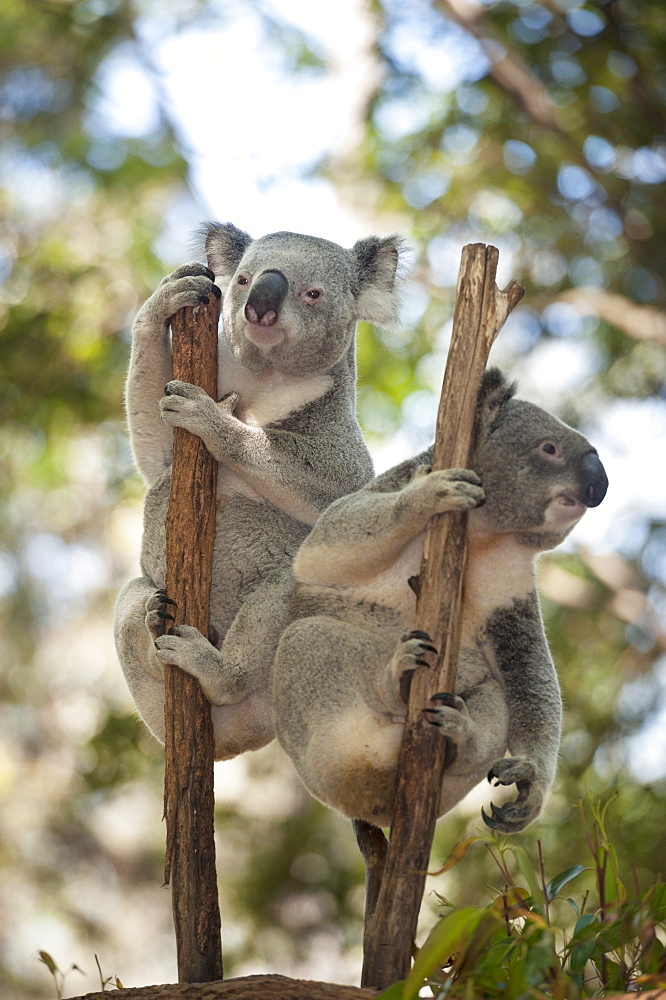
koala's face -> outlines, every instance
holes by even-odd
[[[525,543],[540,549],[551,548],[560,543],[589,507],[597,506],[604,498],[608,484],[607,476],[595,450],[585,437],[536,405],[512,398],[477,449],[473,466],[481,477],[486,497],[485,505],[473,513],[477,522],[494,531],[517,533]]]
[[[327,240],[288,233],[275,233],[250,243],[230,278],[224,295],[223,312],[224,334],[233,352],[245,367],[259,374],[273,370],[289,376],[320,374],[328,371],[345,353],[353,340],[357,316],[356,299],[358,283],[350,252]]]

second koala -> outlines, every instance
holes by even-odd
[[[164,740],[164,664],[175,664],[197,677],[212,707],[217,760],[265,745],[274,736],[269,710],[270,668],[293,583],[290,561],[320,512],[336,498],[362,486],[372,477],[372,464],[355,417],[355,329],[358,319],[389,325],[397,316],[396,288],[401,252],[399,239],[368,237],[348,250],[323,239],[282,232],[255,240],[230,224],[206,226],[207,267],[197,263],[185,265],[166,278],[136,316],[127,389],[127,411],[135,460],[147,484],[141,564],[143,575],[127,584],[117,600],[115,633],[118,654],[137,708],[154,735]],[[199,436],[219,463],[218,511],[211,594],[211,635],[206,637],[186,624],[167,629],[169,600],[165,592],[165,520],[170,490],[173,431],[177,425]],[[169,328],[170,318],[183,306],[192,306],[223,289],[223,334],[219,342],[218,403],[195,385],[172,380]]]
[[[495,368],[485,374],[478,409],[473,470],[430,471],[431,449],[383,474],[355,494],[339,499],[322,515],[295,557],[294,570],[298,582],[273,670],[273,708],[277,735],[312,795],[348,816],[385,827],[391,824],[397,759],[402,738],[408,675],[433,649],[426,634],[413,631],[416,598],[408,582],[420,569],[425,526],[434,513],[469,509],[467,563],[464,577],[460,650],[454,695],[445,691],[424,710],[456,748],[456,756],[444,773],[439,815],[454,807],[485,775],[503,785],[517,785],[518,798],[483,815],[488,825],[506,834],[521,830],[538,816],[555,772],[559,742],[561,707],[559,688],[541,620],[533,567],[535,555],[560,543],[587,509],[602,502],[608,481],[597,454],[586,438],[537,406],[514,398],[514,389]]]

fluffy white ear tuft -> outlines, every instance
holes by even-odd
[[[207,261],[209,267],[219,279],[218,284],[224,289],[237,268],[245,252],[253,241],[251,237],[245,232],[240,230],[231,223],[222,223],[213,222],[202,224],[200,231],[204,238]]]
[[[410,245],[402,236],[395,234],[386,238],[370,237],[358,241],[352,249],[358,274],[357,318],[385,327],[395,326],[399,320],[400,298],[399,294],[400,284],[409,269],[412,253]]]

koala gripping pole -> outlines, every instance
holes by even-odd
[[[222,979],[221,929],[215,860],[213,771],[214,743],[210,705],[201,692],[198,681],[173,665],[165,668],[165,814],[167,834],[165,883],[171,883],[179,982],[208,982]],[[217,464],[199,438],[180,428],[175,428],[171,491],[166,524],[166,589],[177,605],[171,608],[177,623],[191,625],[208,635],[212,564],[215,529]],[[210,303],[180,310],[172,319],[173,377],[200,386],[217,399],[217,343],[220,300],[212,297]]]
[[[363,985],[385,988],[408,975],[438,810],[440,789],[445,762],[446,741],[421,711],[437,691],[453,692],[458,645],[459,612],[466,545],[466,513],[437,514],[430,520],[425,537],[423,559],[417,586],[416,627],[428,632],[439,652],[433,668],[419,668],[413,676],[398,770],[394,815],[387,858],[376,905],[365,938]],[[503,323],[525,291],[514,281],[502,292],[495,284],[498,256],[496,247],[472,243],[463,248],[451,340],[438,413],[433,469],[468,467],[472,452],[477,396],[489,351]]]

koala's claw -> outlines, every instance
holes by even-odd
[[[400,640],[401,643],[407,643],[411,640],[420,640],[420,643],[423,649],[437,653],[437,649],[432,643],[431,637],[424,631],[415,629],[406,632],[401,635]]]
[[[495,786],[515,784],[520,788],[520,784],[528,784],[536,779],[536,774],[534,766],[531,762],[523,758],[504,757],[498,760],[491,766],[487,776],[489,782],[495,781]]]
[[[199,303],[210,301],[210,294],[221,297],[221,290],[214,283],[215,276],[209,268],[197,262],[192,262],[175,269],[171,274],[165,277],[142,309],[143,313],[157,324],[168,323],[181,308],[196,307]]]
[[[481,809],[482,819],[489,828],[505,834],[517,833],[524,829],[538,816],[538,810],[528,809],[517,800],[502,807],[498,807],[491,803],[491,816],[488,816],[483,808]]]
[[[407,704],[413,675],[416,668],[421,666],[428,667],[432,666],[427,655],[438,653],[427,632],[419,630],[410,630],[401,635],[399,645],[393,657],[394,668],[399,677],[400,692],[402,700]]]
[[[190,383],[174,379],[167,383],[164,388],[164,394],[167,396],[181,396],[185,398],[193,398],[198,395],[204,393],[203,389]]]
[[[175,621],[175,619],[166,609],[167,606],[177,607],[176,601],[169,598],[165,590],[156,590],[152,596],[146,601],[146,612],[145,623],[149,633],[153,641],[161,637],[164,633],[165,629],[165,625],[167,621]]]
[[[223,408],[227,413],[232,414],[238,404],[240,398],[238,394],[232,391],[226,393],[218,400],[218,404],[224,404]]]
[[[457,744],[462,742],[467,731],[469,712],[463,698],[450,693],[443,692],[432,696],[431,701],[438,700],[444,703],[436,708],[426,708],[422,709],[427,721],[441,729],[447,738]]]
[[[447,706],[455,709],[459,711],[463,711],[465,707],[465,704],[462,698],[449,692],[443,692],[435,694],[431,697],[430,701],[440,700]]]
[[[482,818],[488,827],[502,833],[512,833],[519,832],[531,823],[539,814],[544,796],[535,785],[537,777],[534,766],[530,761],[520,758],[502,758],[494,763],[488,772],[488,782],[494,782],[495,786],[515,784],[518,791],[518,798],[499,807],[491,802],[491,817],[482,808]]]
[[[156,596],[161,597],[161,603],[170,605],[176,608],[178,607],[177,602],[169,597],[164,589],[160,589],[155,592]]]

